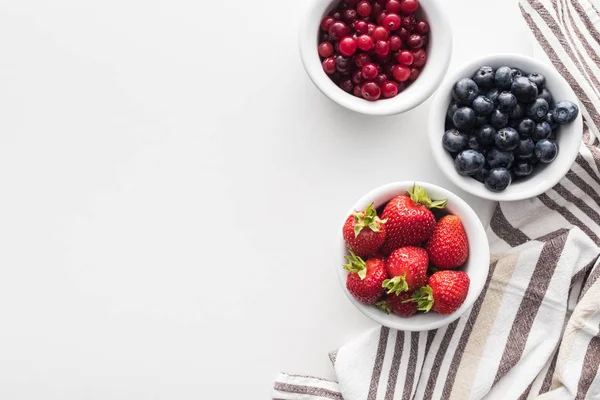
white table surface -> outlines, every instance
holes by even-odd
[[[326,353],[375,325],[356,311],[341,291],[334,273],[333,248],[346,209],[369,189],[394,180],[425,180],[458,192],[488,221],[493,204],[461,193],[443,177],[429,156],[426,135],[429,102],[404,115],[374,118],[348,112],[329,101],[311,84],[300,65],[296,42],[296,27],[304,1],[78,0],[8,0],[0,3],[0,334],[0,399],[23,399],[268,399],[276,372],[282,371],[334,377]],[[514,0],[454,0],[444,2],[454,29],[455,49],[450,69],[469,58],[493,52],[531,53],[531,42]]]

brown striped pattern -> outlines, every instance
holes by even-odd
[[[380,337],[375,359],[373,371],[371,378],[367,400],[375,400],[377,394],[380,377],[384,359],[385,351],[389,334],[389,328],[383,326],[380,331]]]
[[[385,396],[385,400],[393,400],[399,371],[400,363],[403,351],[404,343],[404,337],[405,333],[399,330],[397,333],[394,352],[388,381]]]
[[[276,382],[274,386],[274,389],[281,392],[291,393],[303,395],[307,395],[323,397],[330,399],[339,400],[343,400],[343,399],[340,393],[326,389],[310,386],[298,385]]]

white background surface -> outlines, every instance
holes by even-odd
[[[276,373],[282,371],[334,377],[326,354],[374,325],[354,309],[339,288],[332,263],[334,243],[347,208],[366,191],[394,180],[424,180],[444,186],[464,197],[487,221],[492,205],[463,194],[445,180],[429,156],[426,137],[428,102],[408,114],[392,117],[366,117],[343,110],[322,96],[303,73],[296,46],[296,26],[304,1],[78,0],[0,1],[0,320],[0,399],[268,399]],[[445,2],[454,29],[455,50],[450,68],[472,57],[494,52],[532,53],[530,39],[514,0],[454,0]]]

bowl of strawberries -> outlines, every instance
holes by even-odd
[[[449,324],[458,318],[471,307],[483,290],[489,271],[489,246],[484,228],[478,216],[466,202],[451,192],[436,185],[419,182],[397,182],[376,188],[361,198],[352,208],[344,221],[336,270],[345,292],[353,304],[364,314],[375,321],[390,328],[407,331],[423,331],[436,329]]]

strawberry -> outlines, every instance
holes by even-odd
[[[404,301],[409,300],[414,293],[412,292],[403,292],[398,295],[394,294],[387,295],[385,299],[375,304],[377,308],[379,308],[389,314],[392,312],[397,315],[404,317],[409,317],[413,315],[417,312],[417,304],[414,302],[406,302]]]
[[[436,223],[434,215],[429,209],[432,208],[444,208],[448,200],[440,200],[432,201],[423,188],[415,185],[411,191],[408,191],[406,195],[401,195],[394,198],[386,205],[382,216],[387,221],[386,226],[386,236],[385,241],[381,249],[383,253],[387,255],[396,249],[405,246],[416,245],[429,239],[433,232]]]
[[[435,273],[428,279],[428,285],[418,289],[410,300],[404,300],[407,302],[416,302],[418,306],[418,310],[428,312],[432,309],[434,311],[445,315],[454,313],[462,305],[466,298],[469,290],[470,280],[467,274],[461,271],[444,270]]]
[[[343,227],[343,237],[347,247],[359,257],[365,257],[376,253],[382,245],[385,240],[386,232],[385,220],[381,220],[378,216],[374,207],[374,203],[370,203],[364,211],[356,211],[348,217]]]
[[[351,252],[346,258],[348,263],[343,266],[349,273],[347,279],[346,286],[350,293],[359,301],[366,304],[375,304],[384,293],[384,288],[382,287],[383,281],[387,279],[387,275],[383,261],[376,258],[371,258],[365,261]]]
[[[439,220],[431,237],[425,245],[427,251],[431,262],[434,266],[440,269],[449,269],[456,268],[462,265],[466,262],[468,256],[469,250],[467,238],[464,228],[460,219],[453,215],[447,215]]]
[[[393,293],[397,295],[403,292],[415,290],[427,284],[427,272],[429,264],[428,254],[424,249],[412,246],[407,246],[396,250],[388,257],[385,264],[387,273],[390,279],[383,282],[383,287],[388,290],[388,294]]]

